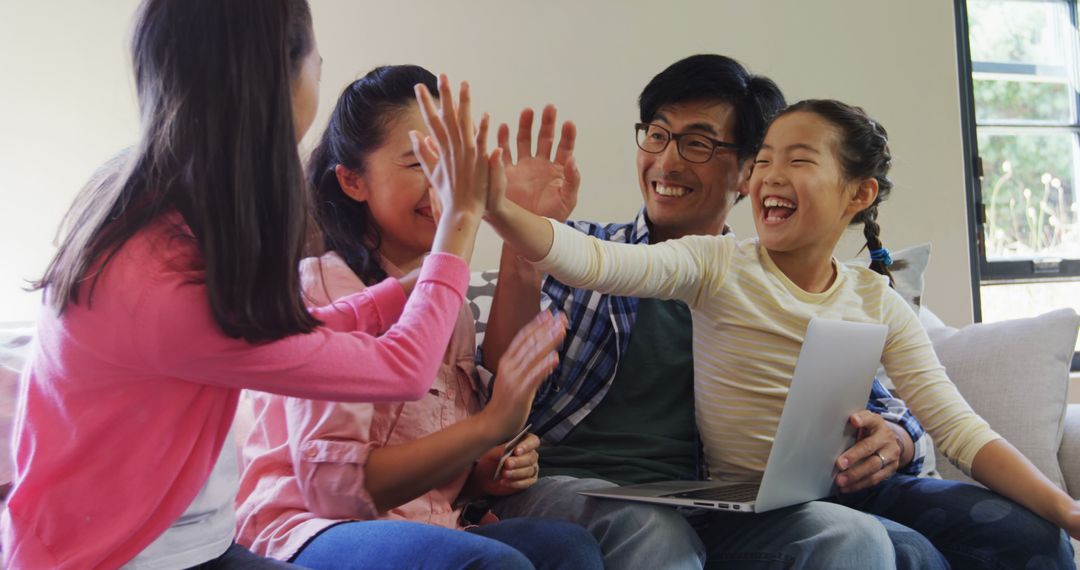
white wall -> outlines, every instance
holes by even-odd
[[[584,180],[576,217],[609,221],[630,220],[641,201],[635,175],[632,124],[637,120],[636,97],[646,82],[669,63],[695,52],[725,53],[777,81],[791,101],[807,97],[832,97],[862,105],[890,130],[894,157],[895,193],[880,214],[884,240],[896,248],[931,240],[935,250],[928,274],[926,300],[945,321],[956,326],[972,322],[952,3],[935,0],[889,2],[882,0],[768,0],[686,0],[667,3],[619,0],[508,0],[381,2],[312,1],[316,32],[325,61],[317,132],[343,85],[378,64],[416,63],[472,82],[478,109],[489,111],[495,120],[513,122],[522,106],[552,102],[579,126],[578,158]],[[38,275],[50,256],[52,235],[72,196],[96,165],[133,139],[136,132],[134,102],[125,49],[134,0],[87,3],[71,0],[7,3],[0,29],[0,63],[5,85],[0,94],[0,187],[6,204],[0,212],[0,242],[5,253],[0,268],[0,321],[29,317],[34,304],[19,289],[24,278]],[[498,239],[485,227],[473,266],[492,267],[498,260]],[[748,205],[738,206],[731,222],[740,236],[754,233]],[[838,252],[841,258],[852,256],[859,246],[855,238]]]

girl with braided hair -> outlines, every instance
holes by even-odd
[[[892,190],[887,174],[892,162],[886,132],[861,109],[833,100],[807,100],[788,107],[773,120],[757,153],[748,187],[758,238],[740,241],[730,236],[690,236],[653,245],[633,245],[599,241],[552,220],[533,215],[504,197],[504,175],[494,166],[485,217],[510,246],[550,275],[569,285],[617,295],[678,299],[690,305],[694,331],[695,407],[706,460],[713,480],[760,482],[809,321],[816,317],[884,324],[889,327],[882,362],[899,393],[951,461],[995,493],[959,483],[895,478],[870,490],[841,497],[835,501],[917,529],[943,553],[942,566],[1071,566],[1072,552],[1060,529],[1080,538],[1080,504],[1060,490],[970,408],[946,374],[914,312],[890,286],[888,251],[882,247],[877,208]],[[861,223],[873,261],[872,269],[845,266],[832,253],[847,227]],[[451,160],[445,140],[420,155],[427,172]],[[939,508],[941,493],[973,494],[963,512]],[[990,538],[990,529],[1008,526],[1013,531],[1008,540]],[[968,536],[955,537],[955,517],[966,517]],[[886,465],[897,458],[875,455],[866,459]],[[841,470],[852,468],[842,456],[837,462]],[[847,474],[839,473],[837,481],[842,488]],[[1010,549],[1029,552],[1010,558]]]

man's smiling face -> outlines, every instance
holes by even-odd
[[[734,150],[718,148],[709,162],[698,164],[687,161],[678,154],[676,142],[672,140],[662,152],[655,154],[638,149],[637,158],[639,180],[650,225],[651,242],[657,242],[689,235],[721,234],[728,214],[737,197],[746,193],[751,161],[747,161],[741,166]],[[660,108],[650,122],[663,127],[674,134],[697,133],[716,140],[734,143],[735,115],[733,106],[727,102],[702,101],[670,104]]]

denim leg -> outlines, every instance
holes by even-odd
[[[216,559],[194,566],[189,570],[301,570],[303,567],[270,558],[265,558],[257,555],[240,545],[233,543],[226,552]]]
[[[470,528],[469,532],[507,544],[525,555],[538,570],[604,570],[603,557],[597,542],[585,528],[577,524],[558,520],[534,518],[515,518]]]
[[[768,512],[752,514],[718,512],[711,514],[701,531],[701,537],[707,548],[707,568],[770,569],[806,568],[855,569],[895,569],[894,548],[884,527],[875,517],[832,503],[816,501]]]
[[[945,558],[929,540],[920,533],[901,524],[883,517],[876,517],[886,530],[896,552],[896,566],[898,570],[948,570],[952,567]]]
[[[402,568],[440,570],[464,569],[477,570],[528,570],[534,567],[522,553],[501,542],[459,530],[412,522],[380,520],[342,523],[327,529],[308,542],[294,559],[295,564],[315,570],[345,570],[376,569],[397,570]]]
[[[953,568],[1051,569],[1075,567],[1071,544],[1062,530],[1016,503],[982,487],[965,483],[900,475],[895,475],[874,488],[839,497],[839,502],[865,512],[893,520],[926,536],[947,559]]]
[[[538,517],[568,521],[584,526],[599,543],[607,567],[615,569],[701,569],[704,563],[704,546],[689,523],[673,508],[632,502],[584,497],[576,492],[612,486],[610,482],[597,479],[582,479],[565,476],[543,477],[534,485],[524,492],[501,498],[494,503],[492,511],[502,519],[521,517]]]

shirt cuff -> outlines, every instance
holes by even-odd
[[[366,289],[370,295],[379,319],[379,330],[385,332],[392,324],[397,322],[401,315],[407,299],[402,286],[397,279],[388,278]]]
[[[417,283],[428,282],[440,283],[449,287],[460,295],[464,300],[470,277],[470,270],[467,264],[459,257],[452,254],[439,252],[430,254],[424,261]]]

